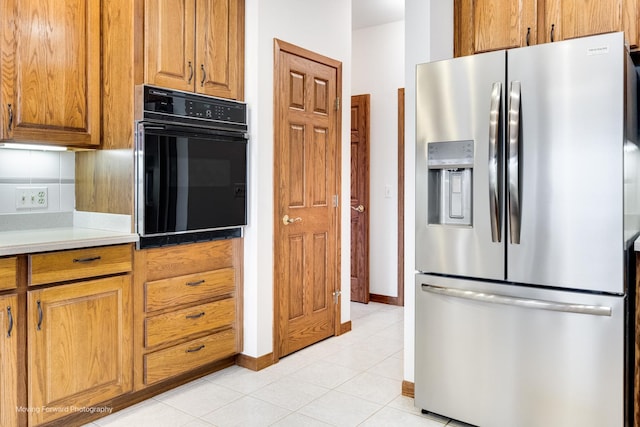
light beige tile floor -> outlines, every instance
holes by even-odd
[[[400,395],[403,376],[403,308],[375,303],[365,304],[351,303],[352,331],[339,337],[334,337],[281,359],[279,363],[258,372],[234,366],[202,378],[96,421],[88,426],[121,427],[178,427],[277,426],[281,427],[320,426],[402,426],[453,427],[457,424],[446,419],[421,414],[413,405],[413,399]]]

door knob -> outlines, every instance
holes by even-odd
[[[302,220],[302,218],[301,217],[291,218],[287,215],[284,215],[282,219],[282,221],[284,225],[288,225],[293,223],[296,222],[301,222]]]
[[[364,212],[365,209],[363,205],[358,205],[357,207],[351,206],[351,210],[352,209],[356,211],[361,213]]]

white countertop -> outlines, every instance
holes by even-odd
[[[73,221],[67,226],[55,226],[43,228],[11,229],[0,230],[0,256],[90,247],[137,242],[139,238],[138,234],[129,232],[131,228],[130,216],[81,212],[74,212]]]
[[[75,227],[66,227],[64,228],[42,229],[0,232],[0,256],[79,248],[137,242],[139,237],[133,233],[125,233],[105,230]]]

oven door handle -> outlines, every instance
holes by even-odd
[[[553,302],[535,299],[512,297],[508,296],[468,290],[464,290],[424,284],[422,284],[422,291],[446,296],[494,304],[500,304],[514,306],[524,308],[563,312],[610,317],[612,313],[611,307],[592,305]]]

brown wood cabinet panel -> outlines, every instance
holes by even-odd
[[[545,0],[545,27],[543,33],[543,41],[548,42],[623,30],[623,0]]]
[[[202,245],[197,244],[189,245],[181,245],[169,247],[150,249],[146,251],[146,280],[151,281],[190,274],[215,270],[223,268],[233,267],[233,246],[231,242],[227,240],[221,240]]]
[[[233,297],[217,301],[149,317],[145,320],[145,347],[150,348],[159,345],[168,344],[193,335],[202,333],[220,328],[233,326],[236,315],[236,301]]]
[[[195,40],[195,0],[145,0],[145,81],[150,84],[186,91],[194,91],[194,83],[196,79]]]
[[[623,0],[622,7],[623,5],[622,16],[622,26],[625,33],[625,39],[629,45],[630,49],[634,50],[639,47],[640,37],[638,31],[638,22],[640,19],[640,12],[638,0]]]
[[[47,408],[51,409],[29,412],[29,423],[33,425],[53,420],[69,414],[64,409],[90,407],[125,393],[131,390],[131,308],[130,297],[131,279],[130,274],[37,290],[28,292],[28,338],[29,406],[33,408]]]
[[[16,278],[17,270],[17,257],[9,257],[7,258],[0,258],[0,290],[15,289],[17,286]]]
[[[29,255],[29,285],[35,285],[59,282],[132,271],[132,249],[131,245],[108,246]]]
[[[146,0],[145,5],[145,83],[181,90],[234,99],[243,99],[244,69],[244,0]]]
[[[222,295],[233,293],[235,289],[235,270],[232,268],[225,268],[215,271],[199,273],[145,283],[145,312],[151,312],[156,310],[160,310],[185,304],[191,304],[201,300],[213,298]]]
[[[238,351],[236,344],[236,336],[234,330],[226,330],[211,335],[163,350],[148,354],[144,356],[144,382],[148,385],[188,371],[216,360],[233,355]]]
[[[232,239],[139,250],[134,252],[134,363],[134,387],[136,391],[178,375],[186,374],[193,369],[211,364],[240,352],[242,347],[242,239]]]
[[[100,4],[100,0],[2,0],[0,50],[2,54],[0,65],[2,91],[0,95],[3,116],[0,138],[18,141],[33,141],[82,147],[99,145],[100,139]]]
[[[475,0],[473,4],[474,52],[480,52],[524,46],[536,43],[536,2],[532,0],[505,0],[498,2],[491,0]]]
[[[538,0],[503,0],[499,1],[485,0],[454,0],[454,57],[463,56],[481,52],[504,49],[537,44],[538,6]]]
[[[454,0],[454,56],[462,56],[487,51],[544,43],[585,36],[618,31],[624,31],[626,40],[632,49],[639,46],[638,28],[640,16],[637,0],[486,0]]]
[[[0,297],[0,377],[2,380],[0,382],[0,427],[12,427],[18,425],[18,351],[17,330],[18,324],[17,320],[18,300],[16,295],[8,295]]]

